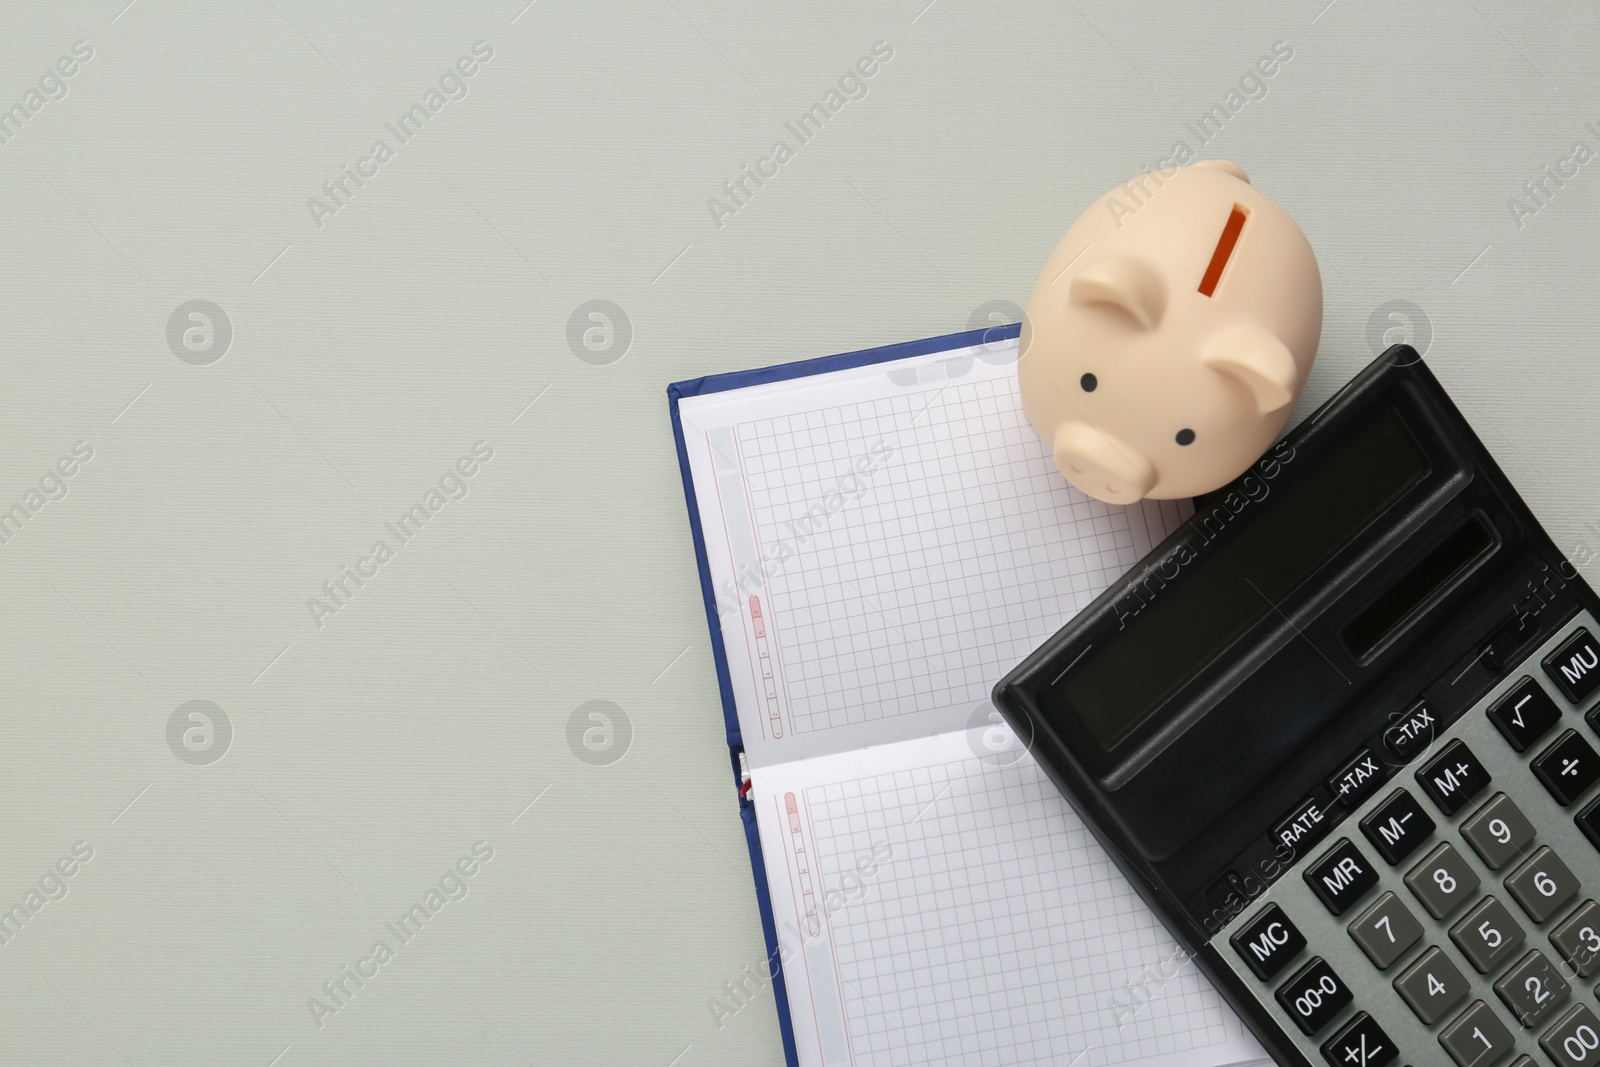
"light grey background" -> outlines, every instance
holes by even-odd
[[[78,40],[94,54],[0,151],[0,512],[13,506],[80,440],[94,453],[0,550],[0,909],[16,904],[78,840],[94,854],[0,951],[0,1062],[24,1064],[775,1064],[783,1060],[770,994],[717,1025],[707,1002],[763,954],[663,391],[669,381],[959,330],[985,301],[1024,303],[1041,262],[1084,205],[1185,139],[1205,156],[1232,158],[1304,225],[1323,263],[1327,321],[1304,412],[1370,359],[1369,320],[1390,299],[1416,305],[1377,330],[1430,335],[1429,360],[1562,546],[1600,548],[1595,284],[1600,161],[1588,163],[1519,228],[1506,202],[1583,140],[1600,150],[1599,13],[1592,2],[973,3],[489,2],[441,5],[99,0],[0,7],[0,107],[18,103]],[[719,228],[706,204],[881,39],[895,54],[819,135]],[[495,857],[320,1030],[306,1005],[479,840]],[[479,40],[494,58],[319,229],[307,204]],[[480,440],[494,458],[319,629],[307,601],[358,557]],[[568,348],[568,317],[594,298],[623,308],[634,336],[621,360],[596,366]],[[188,700],[214,701],[234,730],[223,758],[197,766],[168,749],[168,718]],[[168,347],[168,316],[196,298],[219,305],[234,333],[222,359],[197,366]],[[620,761],[586,762],[569,745],[568,719],[593,699],[620,707],[633,734]],[[1282,39],[1294,56],[1207,146],[1186,129]]]

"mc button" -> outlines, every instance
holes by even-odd
[[[1307,945],[1305,938],[1287,917],[1279,905],[1273,902],[1265,908],[1246,926],[1230,938],[1230,943],[1257,977],[1263,980],[1272,978]]]

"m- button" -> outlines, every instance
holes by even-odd
[[[1399,788],[1370,814],[1361,820],[1360,827],[1367,838],[1391,865],[1399,864],[1416,850],[1435,830],[1435,824],[1410,793]]]
[[[1429,745],[1435,737],[1438,725],[1436,717],[1425,701],[1420,701],[1411,708],[1392,726],[1383,733],[1383,741],[1395,757],[1403,761],[1409,761]]]

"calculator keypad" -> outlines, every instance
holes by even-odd
[[[1461,824],[1461,834],[1490,870],[1498,870],[1514,859],[1526,855],[1528,848],[1536,837],[1536,831],[1521,811],[1503,792],[1496,795]]]
[[[1351,936],[1379,971],[1386,969],[1420,940],[1424,932],[1421,925],[1393,892],[1385,892],[1376,903],[1355,919],[1347,928]]]
[[[1450,929],[1450,938],[1479,974],[1488,974],[1501,964],[1514,957],[1525,942],[1525,935],[1521,927],[1502,904],[1492,896],[1487,897],[1472,909]]]
[[[1600,623],[1585,613],[1533,653],[1476,706],[1445,727],[1425,699],[1404,707],[1377,745],[1356,751],[1307,802],[1319,817],[1299,817],[1292,866],[1228,927],[1236,969],[1302,1053],[1336,1067],[1380,1067],[1440,1062],[1442,1052],[1460,1067],[1600,1067],[1600,847],[1600,639]]]
[[[1443,919],[1475,896],[1480,883],[1477,876],[1454,846],[1447,842],[1437,846],[1405,876],[1405,883],[1434,918]]]

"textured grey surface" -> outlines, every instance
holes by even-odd
[[[1506,202],[1582,142],[1600,150],[1593,3],[1121,3],[741,5],[727,2],[363,4],[99,0],[0,7],[0,104],[22,103],[79,40],[94,50],[0,146],[0,511],[49,499],[0,545],[5,726],[0,749],[0,904],[62,889],[0,947],[0,1062],[34,1064],[781,1063],[776,1016],[766,995],[717,1027],[707,1002],[763,952],[725,754],[716,691],[663,392],[676,379],[957,330],[988,300],[1023,303],[1047,251],[1088,201],[1185,140],[1203,155],[1232,158],[1302,223],[1321,255],[1328,299],[1322,351],[1302,409],[1326,397],[1370,356],[1369,322],[1387,300],[1418,308],[1376,329],[1428,335],[1430,361],[1561,545],[1598,548],[1594,345],[1598,162],[1585,165],[1519,226]],[[880,40],[894,57],[719,228],[708,204]],[[481,840],[494,850],[413,942],[400,944],[385,929]],[[569,318],[597,298],[623,308],[633,335],[622,359],[569,347]],[[1185,125],[1224,99],[1278,40],[1294,55],[1203,147]],[[481,40],[494,51],[406,144],[385,130]],[[192,300],[213,301],[232,326],[224,356],[168,346],[168,318]],[[383,938],[395,954],[319,1029],[306,1002]],[[394,152],[330,214],[307,205],[382,137]],[[318,621],[307,602],[384,539],[394,553]],[[612,701],[611,763],[593,762],[568,720],[591,700]],[[174,754],[223,744],[186,710],[169,748],[169,719],[193,700],[214,702],[232,726],[224,757],[200,764]],[[443,480],[450,499],[408,543],[385,528]],[[41,478],[81,440],[94,454],[67,479]],[[94,853],[59,883],[45,873],[81,840]],[[481,440],[494,450],[469,480],[445,476]]]

